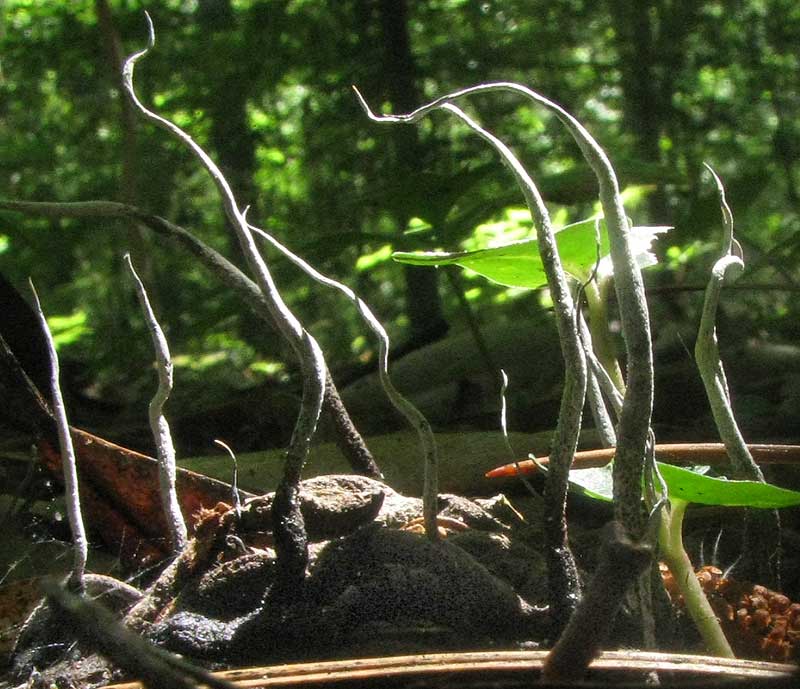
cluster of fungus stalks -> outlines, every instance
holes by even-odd
[[[654,436],[650,426],[653,397],[653,360],[648,313],[640,269],[631,250],[630,229],[613,168],[604,151],[581,124],[563,108],[522,85],[499,81],[452,92],[406,115],[375,115],[359,92],[355,93],[368,116],[375,122],[413,124],[438,109],[453,115],[494,148],[516,179],[532,215],[553,304],[566,370],[564,388],[546,478],[545,509],[550,615],[558,641],[545,666],[545,677],[555,680],[579,679],[601,646],[606,625],[630,590],[635,591],[643,645],[653,647],[654,637],[649,569],[653,562],[653,530],[650,525],[664,507],[663,493],[659,496],[653,456]],[[299,503],[300,477],[322,410],[328,411],[340,429],[354,472],[380,478],[380,471],[348,417],[331,378],[320,347],[283,300],[257,242],[260,237],[314,279],[345,294],[379,339],[379,375],[390,399],[419,434],[425,466],[423,529],[434,545],[439,538],[437,526],[437,455],[432,429],[419,411],[394,388],[388,374],[388,336],[367,305],[345,286],[322,275],[267,234],[252,225],[217,165],[188,134],[141,103],[133,88],[134,65],[155,45],[150,16],[148,47],[125,60],[123,81],[128,98],[141,115],[183,143],[209,173],[220,195],[228,224],[234,230],[252,278],[179,226],[129,205],[109,202],[56,203],[2,202],[3,209],[61,217],[122,217],[172,237],[243,298],[259,317],[280,333],[292,347],[303,375],[302,404],[285,458],[283,475],[272,503],[272,521],[278,573],[270,597],[277,610],[304,585],[308,561],[308,544]],[[523,97],[548,110],[563,123],[597,177],[599,196],[607,228],[627,363],[624,386],[597,385],[604,372],[591,351],[577,300],[561,264],[549,212],[533,180],[508,147],[455,104],[474,95],[499,92]],[[614,455],[614,523],[608,528],[598,570],[584,589],[567,539],[566,502],[569,472],[575,457],[588,390],[597,418],[615,418],[614,447],[601,452]],[[157,441],[163,499],[173,552],[178,556],[192,546],[175,497],[175,458],[162,408],[172,386],[168,348],[142,284],[128,260],[158,353],[160,388],[151,406],[151,420]],[[86,540],[81,519],[74,454],[58,387],[56,355],[53,348],[53,407],[59,426],[75,560],[67,588],[81,593],[86,559]],[[704,357],[712,371],[703,378],[720,393],[714,409],[721,422],[730,424],[727,390],[718,357],[712,352]],[[726,269],[731,265],[732,227],[725,215],[728,239],[715,284],[720,287]],[[704,334],[714,344],[713,322],[714,294],[710,294]],[[68,608],[72,603],[60,589],[49,587],[50,596]],[[739,448],[737,438],[724,437],[727,456]],[[649,486],[650,523],[643,499],[643,486]],[[755,464],[745,457],[736,466],[743,473]]]

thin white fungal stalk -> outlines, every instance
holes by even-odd
[[[176,457],[169,424],[164,413],[164,406],[173,390],[173,366],[167,340],[152,308],[145,288],[131,261],[130,255],[126,253],[124,259],[132,278],[145,320],[151,333],[156,359],[156,366],[158,377],[158,387],[149,405],[148,416],[156,447],[159,469],[159,490],[172,551],[177,554],[185,547],[187,540],[187,528],[181,510],[176,488]]]
[[[566,478],[576,450],[579,436],[587,381],[585,356],[574,322],[575,308],[566,276],[562,266],[548,212],[536,185],[522,165],[507,146],[495,136],[472,120],[469,116],[451,103],[445,103],[440,107],[456,116],[498,151],[503,161],[514,175],[524,195],[537,229],[537,238],[556,314],[556,323],[566,367],[564,388],[556,435],[549,463],[549,476],[559,476],[563,473],[564,497],[566,494]]]
[[[623,394],[625,389],[625,382],[617,359],[613,351],[613,346],[608,329],[607,296],[608,288],[611,283],[611,279],[604,279],[602,286],[598,285],[598,278],[586,284],[585,289],[590,320],[588,325],[592,336],[594,349],[597,359],[601,363],[617,389]]]
[[[593,352],[591,333],[582,313],[578,313],[578,322],[582,342],[584,346],[588,369],[587,386],[587,397],[596,429],[603,447],[614,447],[616,443],[616,435],[613,423],[607,409],[599,377],[602,366]],[[619,413],[617,408],[614,413]]]
[[[539,498],[540,496],[535,489],[522,470],[509,438],[507,424],[507,403],[506,394],[509,382],[508,377],[504,369],[500,369],[501,379],[501,384],[500,395],[501,401],[500,424],[505,446],[511,461],[515,466],[517,472],[517,476],[532,496]],[[535,462],[536,460],[535,456],[531,455]],[[537,461],[537,466],[542,467]]]
[[[537,187],[525,169],[507,145],[477,123],[451,102],[449,97],[441,98],[409,115],[375,115],[356,88],[356,94],[367,115],[374,121],[413,123],[436,109],[442,109],[454,115],[494,148],[514,176],[525,198],[536,227],[538,245],[554,305],[556,323],[565,363],[565,377],[558,422],[550,458],[545,504],[548,545],[548,575],[553,616],[557,625],[563,625],[580,599],[580,578],[567,542],[566,503],[569,470],[577,448],[586,390],[587,375],[585,356],[575,324],[575,310],[567,279],[560,260],[549,214]]]
[[[269,243],[313,279],[324,285],[337,290],[353,301],[361,317],[378,339],[379,350],[378,357],[378,369],[380,382],[391,403],[406,419],[417,432],[424,456],[423,517],[426,536],[431,540],[438,540],[437,516],[438,512],[438,454],[434,434],[428,421],[415,405],[398,391],[391,380],[388,370],[388,357],[390,342],[388,334],[366,303],[349,287],[321,273],[262,229],[249,224],[250,230]]]
[[[509,380],[505,370],[500,368],[501,384],[500,395],[501,401],[500,424],[505,446],[509,456],[513,460],[516,456],[508,436],[507,423],[507,404],[506,393],[508,388]],[[522,473],[517,466],[519,475],[522,476]]]
[[[599,361],[593,352],[587,351],[587,364],[589,369],[597,380],[600,388],[603,393],[608,400],[615,415],[618,418],[622,409],[624,398],[618,389],[603,365]]]
[[[148,43],[146,48],[133,54],[127,58],[123,68],[123,80],[128,96],[139,111],[148,119],[180,140],[195,154],[211,177],[220,194],[226,215],[231,223],[242,246],[246,258],[257,278],[258,284],[269,297],[271,308],[275,310],[276,323],[293,346],[302,352],[302,326],[285,304],[279,294],[269,271],[261,258],[243,215],[239,210],[233,193],[226,179],[216,164],[192,138],[177,125],[147,108],[138,98],[133,87],[133,76],[136,63],[152,49],[155,43],[154,28],[149,14],[145,12],[148,25]]]
[[[695,359],[705,387],[715,422],[736,474],[736,478],[764,481],[763,473],[752,457],[737,425],[731,403],[725,371],[720,357],[716,332],[716,314],[722,289],[726,279],[733,280],[744,270],[744,264],[733,234],[733,217],[726,200],[722,182],[711,167],[705,164],[712,176],[718,191],[723,219],[723,236],[721,257],[714,265],[706,290],[703,309],[695,347]]]
[[[148,25],[148,42],[146,48],[128,57],[123,67],[123,84],[129,98],[140,113],[181,141],[195,154],[211,177],[220,194],[225,213],[236,234],[246,260],[265,299],[265,304],[278,328],[293,348],[300,362],[303,375],[303,390],[300,409],[285,458],[284,474],[273,504],[273,511],[278,517],[275,521],[276,546],[282,571],[280,590],[304,578],[308,554],[303,520],[299,507],[299,484],[302,469],[308,454],[320,415],[325,390],[326,366],[323,354],[316,341],[302,326],[281,297],[270,272],[259,252],[251,232],[226,179],[215,163],[191,137],[178,126],[150,110],[138,99],[133,86],[134,65],[153,48],[155,38],[153,25],[149,15],[145,13]]]
[[[598,269],[601,262],[601,243],[600,220],[598,216],[595,220],[595,228],[596,260],[590,276],[587,281],[581,281],[578,286],[576,300],[576,325],[587,362],[587,386],[586,397],[602,447],[614,447],[616,443],[616,433],[603,396],[599,378],[598,369],[603,367],[596,354],[591,330],[584,317],[583,296],[588,295],[591,289],[597,287]],[[617,408],[614,413],[618,415],[619,411]],[[593,316],[592,322],[596,321]]]
[[[73,568],[68,581],[69,587],[79,592],[84,591],[84,577],[88,555],[88,542],[82,516],[77,471],[76,458],[65,407],[59,383],[60,368],[55,344],[47,323],[40,301],[32,280],[28,280],[33,297],[34,308],[47,343],[50,359],[52,404],[62,458],[62,467],[65,489],[66,509],[73,542]]]
[[[565,364],[564,384],[553,446],[551,450],[545,497],[545,520],[547,527],[549,565],[548,574],[552,612],[558,626],[563,626],[578,604],[581,594],[581,580],[567,538],[566,505],[569,472],[578,445],[587,385],[587,372],[585,356],[575,324],[575,309],[566,276],[562,266],[548,212],[536,185],[511,150],[495,136],[472,120],[468,115],[451,103],[445,103],[440,107],[456,116],[494,148],[514,175],[523,193],[536,227],[538,244],[556,314],[556,324]]]
[[[238,487],[238,461],[233,451],[227,443],[219,439],[214,439],[213,442],[217,445],[225,450],[231,458],[233,466],[233,474],[231,486],[232,488],[232,493],[233,509],[238,516],[241,512],[241,499]]]
[[[723,184],[712,168],[705,164],[717,187],[723,220],[722,254],[713,267],[706,290],[702,314],[695,347],[695,358],[706,392],[714,421],[731,463],[734,478],[765,482],[764,474],[754,460],[738,426],[733,409],[724,368],[719,352],[716,330],[716,314],[722,290],[726,280],[735,280],[744,269],[741,250],[733,232],[733,216],[726,200]],[[744,576],[761,580],[774,587],[780,586],[780,565],[781,539],[780,518],[777,510],[748,510],[745,515],[745,524],[742,549]]]

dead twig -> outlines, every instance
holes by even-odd
[[[195,666],[183,659],[153,645],[126,627],[109,611],[89,598],[73,596],[52,579],[44,579],[41,585],[53,609],[76,633],[82,641],[100,653],[121,669],[140,679],[143,685],[149,689],[195,689],[198,683],[217,689],[233,689],[236,685]]]

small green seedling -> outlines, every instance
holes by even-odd
[[[698,581],[682,541],[682,527],[685,510],[690,503],[772,509],[800,504],[800,493],[755,481],[733,481],[707,476],[699,472],[656,462],[657,468],[667,488],[669,502],[661,512],[658,533],[660,553],[673,575],[682,594],[688,611],[710,651],[719,656],[733,657],[733,653]],[[492,248],[458,252],[395,252],[392,257],[400,262],[418,265],[442,265],[455,264],[472,270],[495,282],[508,286],[535,289],[546,285],[546,279],[536,239],[527,239]],[[592,218],[556,230],[556,242],[564,270],[577,281],[585,282],[595,277],[596,294],[603,294],[612,276],[608,259],[609,244],[605,221]],[[611,501],[613,492],[612,467],[611,463],[605,467],[570,471],[570,485],[593,499]],[[654,237],[670,228],[660,227],[634,227],[636,262],[642,268],[656,264],[656,258],[649,250]],[[588,298],[591,320],[605,323],[605,313],[593,309],[604,300]]]
[[[773,509],[800,505],[800,492],[786,489],[771,484],[754,481],[729,480],[705,475],[697,471],[658,462],[657,466],[667,488],[669,505],[662,511],[658,534],[660,555],[669,568],[684,599],[687,610],[711,653],[725,657],[734,657],[728,642],[697,578],[682,541],[682,527],[684,514],[690,503],[721,506]],[[612,498],[611,464],[603,467],[570,471],[570,485],[589,497],[610,502]]]

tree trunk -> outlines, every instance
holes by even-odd
[[[416,72],[408,31],[408,10],[406,0],[380,0],[380,18],[384,49],[384,70],[386,94],[396,112],[408,112],[420,105],[419,96],[415,83]],[[410,266],[405,266],[403,270],[406,292],[406,309],[410,324],[410,340],[405,349],[414,348],[440,338],[449,327],[444,317],[438,286],[438,274],[435,269]],[[419,169],[423,154],[416,127],[393,127],[390,132],[393,144],[394,168],[392,178],[399,180],[406,186],[415,184],[415,171]],[[403,232],[415,209],[397,205],[394,212],[399,232]],[[419,194],[411,194],[411,198],[419,198]]]
[[[239,201],[244,204],[256,202],[254,181],[255,163],[254,141],[248,124],[246,107],[250,89],[250,80],[246,71],[248,61],[237,55],[237,47],[230,34],[235,27],[235,16],[229,0],[200,0],[198,4],[197,21],[203,40],[213,47],[213,60],[207,64],[215,66],[210,72],[216,76],[208,90],[206,105],[211,122],[210,138],[211,144],[217,155],[219,165]]]

